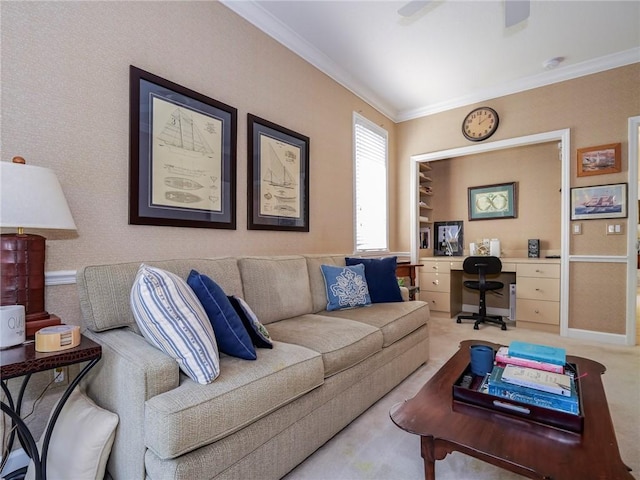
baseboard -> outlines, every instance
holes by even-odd
[[[487,307],[487,314],[492,315],[499,315],[505,317],[510,317],[510,311],[509,309],[493,307]],[[479,309],[478,305],[462,304],[462,312],[478,313]]]

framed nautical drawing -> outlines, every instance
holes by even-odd
[[[129,224],[232,229],[236,228],[235,196],[236,174],[237,109],[135,67],[130,65],[130,176]]]
[[[616,184],[602,185],[571,188],[571,220],[607,219],[614,218],[627,218],[627,183]]]
[[[248,113],[248,230],[276,230],[309,232],[309,138],[293,131]]]
[[[509,183],[472,187],[468,187],[468,212],[470,221],[488,219],[515,218],[517,217],[516,203],[517,199],[516,182]]]
[[[585,148],[577,149],[577,176],[589,176],[621,172],[621,142],[615,144],[611,144]]]

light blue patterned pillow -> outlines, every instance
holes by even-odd
[[[361,264],[345,267],[330,265],[321,265],[321,269],[324,277],[327,297],[327,310],[330,311],[369,305],[371,301],[365,276],[365,267]]]
[[[131,304],[134,317],[144,337],[152,344],[176,360],[181,370],[192,379],[201,384],[211,383],[220,373],[218,350],[212,326],[200,302],[193,291],[184,280],[171,272],[141,264],[131,291]]]

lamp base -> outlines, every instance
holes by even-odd
[[[44,298],[45,278],[44,274],[45,254],[45,238],[39,235],[25,234],[1,234],[0,239],[0,263],[2,268],[0,285],[1,297],[1,305],[25,305],[25,324],[27,337],[34,335],[37,330],[46,326],[57,325],[61,323],[59,317],[49,314],[44,308]]]

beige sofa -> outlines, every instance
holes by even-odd
[[[171,271],[186,279],[192,268],[212,278],[229,295],[243,296],[274,339],[274,349],[258,349],[256,362],[220,354],[220,376],[210,384],[200,385],[181,373],[176,362],[142,338],[130,308],[130,291],[141,262],[83,267],[77,274],[82,314],[86,329],[83,333],[102,345],[103,357],[84,382],[87,394],[99,405],[118,414],[120,421],[107,469],[113,479],[265,479],[282,477],[429,359],[428,305],[421,301],[382,303],[355,309],[327,312],[325,288],[320,264],[345,265],[344,255],[302,255],[290,256],[185,259],[144,263]]]

